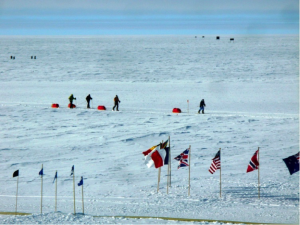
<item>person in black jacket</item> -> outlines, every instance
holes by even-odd
[[[203,115],[204,113],[204,108],[206,105],[204,99],[202,99],[200,103],[200,109],[198,111],[199,115],[201,110]]]
[[[90,100],[92,100],[92,96],[91,98],[90,93],[86,98],[87,104],[87,108],[90,108]]]
[[[76,99],[73,95],[72,93],[69,97],[70,107],[70,108],[74,108],[73,102],[74,98],[76,101]]]
[[[118,97],[118,95],[116,95],[114,99],[114,105],[113,110],[114,112],[115,107],[118,112],[119,110],[118,109],[120,101],[121,102]]]

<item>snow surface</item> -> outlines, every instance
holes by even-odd
[[[214,35],[203,38],[187,36],[117,36],[81,37],[1,37],[0,48],[0,112],[1,140],[0,147],[1,163],[0,212],[15,212],[16,178],[11,177],[15,170],[20,169],[18,200],[18,212],[33,213],[29,216],[0,216],[0,223],[184,223],[157,219],[131,219],[112,216],[145,216],[269,223],[299,223],[299,173],[290,175],[282,159],[297,153],[299,148],[299,36],[263,36],[235,36],[235,41],[230,43],[227,35],[216,41]],[[171,136],[171,153],[173,158],[191,145],[191,195],[188,197],[188,168],[177,169],[177,161],[172,160],[172,185],[167,196],[167,166],[163,167],[159,192],[157,193],[157,170],[153,168],[147,169],[142,152]],[[251,157],[260,146],[260,159],[261,199],[257,195],[257,171],[245,173]],[[208,171],[212,158],[222,147],[222,198],[219,197],[219,171],[212,175]],[[71,165],[75,165],[76,184],[84,176],[84,199],[85,215],[82,215],[81,187],[76,187],[76,215],[73,215],[73,180],[70,175]],[[55,186],[52,182],[56,169],[58,173],[58,213],[54,213],[54,200]],[[44,168],[43,189],[43,214],[40,214],[41,179],[38,174],[43,163]],[[77,99],[75,109],[67,109],[68,97],[72,92]],[[121,100],[119,113],[111,111],[116,93]],[[199,103],[203,97],[206,102],[206,114],[197,114]],[[85,97],[90,93],[93,98],[92,109],[86,109]],[[105,105],[108,111],[99,111],[95,108],[99,105]],[[172,114],[174,107],[181,108],[182,114]],[[60,108],[52,110],[51,103],[60,103]],[[193,222],[201,225],[210,222]],[[36,61],[29,58],[37,55]],[[9,58],[15,55],[15,61]]]

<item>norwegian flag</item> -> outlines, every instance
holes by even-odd
[[[285,162],[285,163],[290,173],[290,175],[299,171],[299,154],[300,152],[297,153],[297,154],[290,156],[282,160]]]
[[[176,157],[174,159],[178,161],[179,161],[178,170],[181,167],[185,167],[189,166],[188,162],[189,152],[190,149],[186,149],[186,150]]]
[[[212,174],[217,170],[221,168],[221,163],[220,159],[221,161],[220,157],[221,159],[220,149],[212,160],[211,166],[210,167],[209,172]]]
[[[259,151],[260,150],[257,150],[252,157],[247,168],[247,172],[246,170],[247,174],[249,172],[255,171],[254,170],[258,169],[259,165],[258,157]]]

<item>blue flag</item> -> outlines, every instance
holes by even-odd
[[[300,152],[299,152],[296,154],[291,156],[284,159],[283,160],[285,163],[290,173],[290,175],[299,171],[299,154]]]
[[[56,178],[57,180],[57,172],[56,170],[55,176],[53,182],[53,184]]]
[[[43,168],[42,168],[39,173],[39,175],[43,176]]]
[[[81,179],[79,183],[78,182],[78,186],[84,185],[83,184],[83,177],[81,177]]]
[[[72,167],[70,176],[72,176],[74,173],[74,164]]]

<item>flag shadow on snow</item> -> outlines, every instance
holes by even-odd
[[[227,193],[233,197],[237,197],[246,199],[249,198],[258,198],[257,186],[253,186],[253,187],[225,187],[222,189],[222,193],[223,191],[225,197]],[[290,195],[274,194],[267,193],[270,191],[268,191],[269,187],[261,187],[263,186],[260,187],[261,193],[260,198],[277,198],[284,199],[288,200],[295,201],[299,202],[299,197],[294,196]],[[265,192],[263,191],[266,190]],[[218,192],[217,190],[216,193]]]

